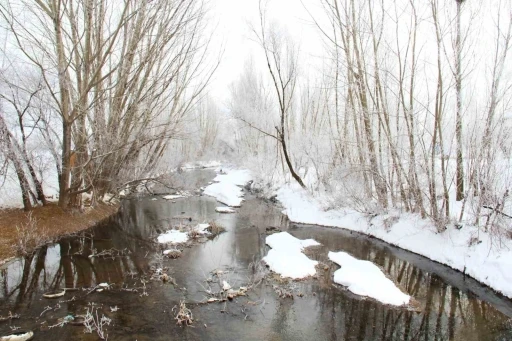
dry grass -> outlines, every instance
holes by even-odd
[[[163,255],[171,259],[176,259],[182,256],[182,251],[177,249],[166,250],[168,252]]]
[[[38,245],[45,244],[52,241],[48,234],[47,227],[42,228],[38,228],[37,221],[33,216],[31,212],[27,212],[27,221],[16,225],[16,238],[14,242],[11,246],[12,251],[14,252],[16,256],[25,256],[31,253]]]
[[[210,221],[209,224],[208,231],[214,236],[219,234],[225,231],[226,230],[223,226],[219,224],[215,221]]]
[[[194,229],[193,229],[188,232],[188,234],[189,238],[194,240],[197,239],[198,239],[203,236],[198,230]]]
[[[7,259],[21,254],[25,252],[29,253],[39,246],[44,244],[50,240],[54,240],[61,236],[78,232],[91,227],[108,218],[117,212],[119,206],[115,205],[99,205],[93,208],[86,208],[85,213],[66,211],[54,204],[50,204],[43,207],[37,207],[27,213],[21,209],[10,209],[0,210],[0,265]]]

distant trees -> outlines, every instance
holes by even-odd
[[[0,18],[8,36],[10,47],[18,51],[11,55],[9,68],[15,68],[22,64],[28,65],[34,77],[39,78],[43,97],[40,101],[45,111],[51,111],[52,120],[48,120],[48,114],[41,112],[36,124],[41,138],[53,145],[59,176],[59,205],[63,207],[80,205],[82,192],[92,192],[94,202],[124,182],[146,176],[153,169],[167,147],[167,143],[179,131],[179,124],[190,111],[208,82],[217,64],[205,62],[208,43],[201,34],[204,27],[204,7],[201,1],[174,2],[170,1],[40,0],[35,1],[9,0],[0,4]],[[51,130],[55,129],[55,124],[60,124],[59,143],[55,146]],[[31,106],[32,111],[35,116],[40,108]],[[75,165],[70,164],[72,157],[76,158]]]

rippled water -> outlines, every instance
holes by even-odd
[[[34,330],[36,340],[98,340],[97,334],[84,334],[84,326],[49,327],[58,323],[60,318],[94,309],[112,319],[111,325],[106,327],[109,340],[512,340],[512,302],[450,269],[376,240],[343,230],[292,224],[272,205],[248,195],[247,200],[237,214],[222,215],[215,212],[216,202],[211,198],[198,196],[170,201],[150,197],[125,200],[117,217],[110,222],[75,237],[62,238],[58,243],[42,248],[32,256],[14,261],[0,270],[0,315],[19,314],[20,318],[0,323],[0,335],[9,334],[11,326]],[[204,304],[210,272],[217,269],[228,271],[223,277],[234,287],[250,284],[260,279],[254,269],[268,249],[265,244],[265,229],[268,225],[278,227],[300,238],[313,238],[324,245],[308,255],[327,264],[328,268],[315,279],[286,283],[266,279],[243,296],[224,303]],[[405,291],[418,301],[420,311],[389,307],[372,300],[360,298],[332,283],[332,274],[338,267],[327,260],[327,250],[334,251],[344,250],[359,258],[374,261]],[[188,223],[205,222],[215,220],[226,227],[227,231],[211,240],[184,249],[182,257],[174,260],[161,258],[161,245],[154,243],[155,237],[167,227]],[[43,299],[42,293],[60,288],[90,288],[102,282],[112,284],[112,289],[101,292],[86,290],[69,291],[60,299]],[[191,310],[195,321],[191,327],[179,327],[174,319],[179,301],[184,301]],[[191,188],[202,185],[214,176],[212,171],[187,172],[184,183]],[[153,268],[167,266],[177,285],[149,280]],[[275,291],[276,283],[293,292],[294,298],[279,298]],[[103,252],[110,256],[88,257]]]

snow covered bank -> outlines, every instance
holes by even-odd
[[[451,226],[444,233],[437,233],[435,227],[427,220],[422,220],[419,216],[411,214],[400,214],[396,212],[392,215],[379,216],[371,219],[361,213],[348,209],[330,210],[324,211],[320,200],[314,198],[302,188],[287,186],[277,191],[277,198],[285,208],[283,212],[293,222],[344,228],[370,235],[390,243],[461,271],[507,296],[512,298],[512,257],[512,240],[502,240],[501,249],[490,235],[471,226],[465,226],[459,230]]]
[[[368,261],[359,260],[344,252],[328,252],[329,259],[342,267],[334,273],[334,282],[348,287],[349,290],[357,295],[371,297],[383,303],[398,306],[409,304],[410,297],[400,291],[392,281],[386,277],[379,267]]]
[[[321,244],[312,239],[301,240],[292,236],[286,232],[282,232],[266,237],[266,244],[272,248],[263,260],[269,267],[273,271],[279,274],[283,277],[288,277],[294,279],[299,279],[315,275],[316,271],[315,267],[319,262],[310,259],[301,252],[307,247]]]
[[[214,183],[206,187],[203,193],[206,195],[214,197],[220,202],[228,206],[235,207],[240,207],[241,203],[243,200],[243,189],[239,186],[243,186],[253,178],[248,170],[228,170],[226,174],[218,174],[214,180]]]

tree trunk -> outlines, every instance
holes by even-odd
[[[62,125],[63,131],[62,156],[62,173],[59,179],[59,206],[63,208],[67,208],[69,201],[70,175],[71,167],[70,163],[71,151],[71,125],[63,119]]]
[[[4,141],[7,152],[7,158],[13,163],[15,170],[20,186],[21,191],[24,210],[28,211],[32,208],[32,204],[30,198],[30,186],[23,169],[23,166],[18,157],[14,148],[13,144],[11,140],[11,135],[6,125],[2,115],[0,115],[0,141]]]
[[[284,128],[283,126],[280,131],[276,128],[278,132],[279,138],[280,136],[280,141],[287,166],[292,176],[302,188],[306,188],[306,187],[301,178],[295,171],[288,154],[287,146],[285,141]]]
[[[464,176],[462,150],[462,121],[461,117],[462,113],[461,84],[462,77],[461,72],[461,36],[460,27],[461,5],[462,0],[456,0],[457,5],[456,24],[457,28],[456,33],[456,98],[457,103],[456,122],[456,138],[457,142],[456,159],[456,200],[459,201],[463,200],[464,196]]]
[[[30,198],[30,191],[29,184],[21,165],[19,161],[14,154],[11,158],[10,158],[14,165],[17,176],[19,181],[22,194],[22,199],[25,211],[28,211],[32,209],[32,206]]]

